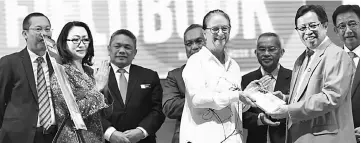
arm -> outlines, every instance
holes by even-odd
[[[11,73],[13,73],[9,70],[11,69],[8,63],[8,61],[5,56],[5,58],[0,58],[0,129],[1,127],[3,122],[3,118],[5,113],[5,111],[10,94],[11,96],[11,91],[9,91],[11,80]]]
[[[176,79],[173,71],[169,72],[168,71],[168,75],[164,84],[163,101],[163,111],[166,116],[171,119],[180,119],[183,111],[183,108],[185,100],[185,95],[179,89],[177,85],[177,81]]]
[[[239,91],[230,91],[232,90],[221,92],[217,92],[212,89],[206,87],[206,82],[202,68],[202,66],[198,58],[198,57],[193,58],[191,57],[188,61],[184,69],[182,74],[185,84],[186,88],[186,92],[188,92],[189,98],[188,103],[192,106],[196,108],[210,108],[218,110],[222,109],[227,106],[234,102],[240,101],[239,100]]]
[[[139,123],[139,127],[143,128],[147,133],[145,134],[151,135],[155,135],[155,134],[161,126],[163,123],[165,119],[165,117],[162,111],[162,88],[161,86],[159,77],[157,73],[155,71],[153,75],[149,75],[153,77],[152,89],[151,96],[152,96],[151,100],[152,104],[152,108],[148,115]]]
[[[293,123],[298,121],[311,119],[331,111],[340,106],[348,95],[351,85],[352,70],[353,68],[351,60],[345,52],[340,52],[335,55],[326,59],[325,63],[326,65],[323,70],[322,77],[323,82],[321,92],[310,96],[307,96],[306,99],[299,102],[288,105],[288,109],[290,117]],[[312,88],[311,86],[307,88]]]

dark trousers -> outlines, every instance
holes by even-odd
[[[38,127],[36,130],[35,136],[34,139],[34,143],[51,143],[55,135],[57,130],[56,131],[56,126],[52,125],[54,126],[51,126],[48,130],[44,132],[44,129],[42,127]]]

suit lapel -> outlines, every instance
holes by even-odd
[[[125,106],[121,96],[120,93],[119,89],[118,88],[118,84],[115,76],[114,71],[111,66],[109,73],[110,71],[109,75],[109,79],[108,86],[110,94],[114,96],[112,97],[115,98],[120,104],[123,109],[124,107]]]
[[[360,82],[360,60],[357,66],[356,72],[355,72],[352,86],[352,90],[350,91],[352,91],[352,95],[355,95],[355,93],[357,89],[358,86],[359,88]]]
[[[49,75],[49,80],[51,76],[54,72],[53,65],[52,67],[51,61],[49,55],[50,54],[46,54],[46,58],[48,67]]]
[[[313,60],[310,64],[309,68],[305,69],[306,74],[303,81],[300,86],[300,89],[296,89],[297,91],[295,92],[299,91],[296,97],[295,101],[297,101],[302,97],[304,92],[313,73],[316,68],[322,59],[324,58],[323,55],[328,46],[332,43],[331,42],[328,38],[322,45],[319,45],[319,52],[316,52],[316,54]]]
[[[38,99],[36,87],[34,75],[33,71],[32,62],[30,58],[29,54],[27,50],[27,48],[26,48],[24,49],[20,52],[20,53],[22,60],[22,62],[26,76],[28,80],[28,82],[32,91],[34,99],[35,99],[36,102]]]
[[[296,84],[299,79],[301,66],[302,66],[302,63],[305,58],[306,51],[305,53],[305,50],[297,60],[295,63],[294,69],[293,70],[291,82],[290,87],[290,97],[287,103],[291,103],[289,102],[292,101],[294,97],[293,94],[294,96],[294,92],[296,85]]]
[[[281,66],[280,65],[280,69],[277,76],[276,84],[274,90],[275,91],[280,91],[285,94],[289,94],[287,93],[286,93],[289,88],[290,87],[285,87],[283,86],[288,85],[287,81],[289,80],[286,80],[290,78],[288,74],[286,73],[284,68]]]
[[[138,72],[136,68],[133,64],[131,64],[129,72],[128,86],[127,88],[126,103],[125,105],[127,105],[131,97],[132,98],[132,96],[131,96],[134,88],[136,87],[138,80],[138,76],[142,75],[137,73]]]

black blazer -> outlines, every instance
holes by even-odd
[[[356,72],[355,72],[352,86],[351,93],[352,111],[353,115],[354,127],[360,127],[360,61],[357,66]]]
[[[264,112],[260,109],[251,107],[249,110],[243,113],[243,127],[249,130],[248,131],[247,143],[266,143],[267,139],[267,130],[268,126],[263,125],[258,127],[257,122],[259,113]],[[281,66],[278,74],[274,92],[275,91],[280,91],[284,94],[289,94],[289,89],[292,75],[292,71]],[[271,143],[284,143],[285,141],[285,132],[286,130],[285,119],[282,119],[280,125],[275,127],[269,127],[269,130]],[[241,85],[244,89],[251,81],[260,79],[262,76],[261,70],[260,68],[243,76],[242,77],[242,81]]]
[[[168,72],[168,75],[164,84],[163,101],[163,111],[168,118],[172,119],[176,119],[175,129],[172,141],[172,143],[179,143],[179,139],[180,125],[181,118],[185,101],[185,84],[182,77],[182,73],[185,66],[184,64],[182,67],[174,69],[174,70]]]
[[[5,56],[0,59],[0,142],[3,143],[11,142],[14,143],[33,143],[38,119],[39,106],[37,101],[38,99],[35,80],[32,65],[29,54],[25,47],[22,51]],[[49,56],[45,56],[47,61],[49,70],[49,75],[53,74],[53,69],[50,61]]]
[[[110,71],[108,85],[108,89],[104,91],[104,96],[112,96],[114,101],[113,104],[113,111],[111,115],[107,120],[103,120],[103,125],[105,129],[110,126],[112,126],[117,130],[122,132],[130,129],[134,129],[137,127],[141,127],[145,129],[149,135],[148,137],[138,142],[141,143],[156,143],[156,133],[163,123],[166,118],[162,112],[162,89],[159,78],[158,74],[154,71],[135,65],[131,64],[129,73],[128,86],[127,88],[126,103],[124,103],[119,91],[116,79],[112,67]]]

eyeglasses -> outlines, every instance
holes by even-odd
[[[295,29],[301,32],[305,32],[307,29],[312,30],[316,30],[319,26],[321,23],[316,24],[318,23],[310,23],[309,22],[308,27],[304,25],[303,27],[296,27]]]
[[[35,27],[37,28],[33,28],[23,29],[26,30],[33,30],[38,33],[42,32],[44,30],[46,32],[52,32],[53,29],[49,28],[44,28],[44,29],[41,27]]]
[[[337,26],[338,29],[342,31],[345,31],[347,27],[347,25],[350,29],[354,29],[357,28],[358,24],[359,26],[359,22],[358,22],[351,20],[349,21],[348,21],[345,23],[343,22],[338,25]]]
[[[257,51],[261,53],[266,53],[267,50],[269,53],[274,53],[278,51],[278,49],[279,49],[281,48],[274,47],[270,47],[268,48],[264,47],[261,47],[257,48]]]
[[[229,32],[231,27],[229,26],[223,25],[225,26],[216,26],[208,28],[205,29],[210,29],[211,33],[216,34],[214,33],[218,33],[220,29],[221,29],[223,33],[228,33]]]
[[[195,40],[188,40],[185,42],[185,46],[191,47],[189,46],[192,46],[195,42],[197,45],[201,45],[205,43],[204,42],[205,40],[201,38],[199,38]]]
[[[67,39],[67,41],[71,41],[75,44],[80,44],[80,42],[83,42],[85,44],[89,44],[90,43],[90,39],[87,38],[83,39],[78,38],[74,38],[72,39]]]

